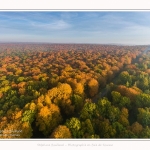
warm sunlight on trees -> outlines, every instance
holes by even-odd
[[[98,81],[93,78],[94,79],[90,79],[90,81],[88,83],[89,93],[91,97],[92,97],[98,93],[99,85]]]
[[[50,137],[51,138],[57,138],[55,139],[59,138],[62,139],[63,138],[68,139],[66,138],[71,138],[71,133],[69,129],[70,128],[66,128],[68,127],[64,125],[59,125],[56,129],[55,128],[53,132]]]
[[[131,46],[92,44],[59,44],[25,43],[0,43],[0,124],[1,138],[64,138],[146,138],[150,138],[150,96],[149,98],[150,92],[150,51],[145,52],[146,46]]]
[[[62,118],[61,117],[60,112],[58,106],[54,105],[56,104],[52,104],[48,107],[49,106],[43,106],[39,111],[37,115],[36,125],[38,126],[40,131],[42,131],[44,135],[48,136],[52,131],[53,129],[54,131],[54,128],[58,126],[61,121]]]

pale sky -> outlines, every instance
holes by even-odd
[[[66,11],[57,11],[59,12],[53,11],[23,11],[4,12],[0,11],[0,42],[31,42],[66,43],[86,43],[109,44],[135,44],[137,45],[150,44],[150,11],[116,11],[73,11],[68,12]]]

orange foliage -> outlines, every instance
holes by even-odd
[[[137,94],[138,96],[141,92],[141,90],[135,87],[127,88],[127,87],[123,85],[119,85],[116,90],[117,91],[123,96],[129,97],[130,99],[130,100],[134,101],[136,96]]]
[[[98,93],[99,85],[98,81],[93,78],[88,82],[89,93],[91,97],[92,97]]]

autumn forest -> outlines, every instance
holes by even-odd
[[[135,46],[88,44],[49,44],[27,43],[1,43],[0,46],[0,138],[46,138],[50,139],[55,138],[103,138],[150,138],[150,53],[150,49],[148,45]]]

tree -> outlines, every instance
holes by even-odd
[[[72,103],[75,107],[76,114],[77,113],[79,113],[83,106],[84,102],[82,97],[76,94],[73,94],[72,98],[71,96]]]
[[[124,138],[126,133],[126,129],[122,124],[118,122],[114,122],[112,125],[112,127],[116,132],[115,137],[118,138]]]
[[[70,130],[72,134],[72,137],[75,138],[79,138],[80,136],[81,123],[79,119],[74,117],[70,118],[70,119],[66,121],[66,125]]]
[[[133,87],[127,88],[127,87],[123,85],[119,85],[116,89],[117,93],[118,92],[123,96],[127,97],[132,101],[130,102],[134,102],[136,100],[136,96],[140,94],[142,92],[139,88]]]
[[[140,135],[141,138],[150,138],[150,129],[147,125],[142,131]]]
[[[140,133],[141,134],[143,130],[143,126],[137,122],[134,122],[131,126],[131,131],[136,135],[139,137],[140,137]]]
[[[112,106],[110,107],[109,107],[107,111],[106,118],[107,118],[111,121],[109,122],[114,122],[118,120],[120,115],[120,111],[118,107]]]
[[[113,129],[108,119],[104,119],[104,121],[100,121],[97,129],[100,137],[103,138],[111,138],[115,137],[116,132],[115,129]]]
[[[122,96],[119,92],[115,91],[112,91],[111,93],[113,102],[112,100],[112,103],[116,106],[120,108],[126,107],[129,108],[130,106],[130,99],[128,97]]]
[[[148,94],[143,93],[138,95],[137,94],[135,103],[138,108],[150,107],[150,95]]]
[[[23,122],[21,128],[22,133],[21,131],[21,137],[24,138],[31,138],[33,134],[33,132],[32,134],[33,130],[30,123],[28,122]]]
[[[148,89],[149,89],[149,80],[148,76],[143,75],[142,77],[142,74],[140,78],[139,76],[140,80],[139,78],[137,86],[144,91]],[[143,78],[143,76],[144,76],[144,77]]]
[[[70,100],[72,93],[72,89],[70,85],[66,83],[62,83],[64,84],[57,85],[59,86],[54,88],[50,90],[49,90],[47,95],[51,100],[54,104],[58,105],[60,109],[64,116],[65,115],[69,115],[73,114],[74,110],[74,106],[72,105],[72,101]]]
[[[64,125],[59,125],[59,126],[55,128],[50,137],[51,138],[66,138],[64,139],[69,138],[73,137],[71,135],[71,133],[69,129],[70,128],[66,128],[68,127]]]
[[[74,93],[82,96],[84,92],[84,87],[81,83],[77,83],[75,86]]]
[[[90,79],[90,81],[88,83],[88,87],[90,96],[92,97],[96,95],[98,93],[99,85],[98,81],[95,79],[94,78]]]
[[[138,108],[139,115],[138,113],[137,118],[137,119],[139,123],[140,123],[145,127],[150,125],[150,108],[146,108],[148,107],[144,108]]]
[[[89,138],[93,136],[91,135],[94,135],[94,129],[90,119],[86,119],[85,121],[81,123],[82,125],[82,129],[83,135],[85,138]]]
[[[57,86],[58,82],[58,77],[53,77],[49,79],[48,84],[49,88],[52,88]]]
[[[72,90],[70,85],[66,83],[65,83],[58,85],[58,87],[52,88],[52,89],[48,91],[48,95],[54,104],[55,103],[57,105],[59,105],[62,100],[64,100],[69,99],[72,93]]]
[[[111,107],[111,103],[108,99],[104,97],[105,98],[100,99],[98,102],[97,107],[98,105],[98,110],[101,116],[106,117],[108,113],[109,108]]]
[[[24,112],[21,120],[23,121],[21,122],[29,122],[30,124],[34,121],[35,117],[35,111],[33,110],[25,110],[25,112]]]
[[[59,106],[61,110],[61,114],[65,116],[64,117],[68,116],[66,117],[71,116],[74,114],[74,105],[72,105],[72,101],[70,99],[66,99],[66,100],[61,101]]]
[[[122,71],[119,76],[119,79],[120,83],[126,85],[128,81],[128,85],[131,86],[132,82],[132,78],[131,77],[127,71]]]
[[[123,107],[121,110],[120,116],[118,122],[122,124],[122,125],[126,127],[129,126],[128,115],[128,109]]]
[[[80,119],[84,120],[88,119],[92,119],[95,118],[98,112],[97,111],[97,107],[95,103],[87,102],[86,102],[83,107],[80,114]]]
[[[51,106],[43,106],[39,111],[36,118],[36,126],[38,126],[40,131],[42,131],[45,136],[51,135],[50,134],[54,129],[55,128],[59,125],[62,119],[60,113],[59,107],[54,104],[49,105]]]

